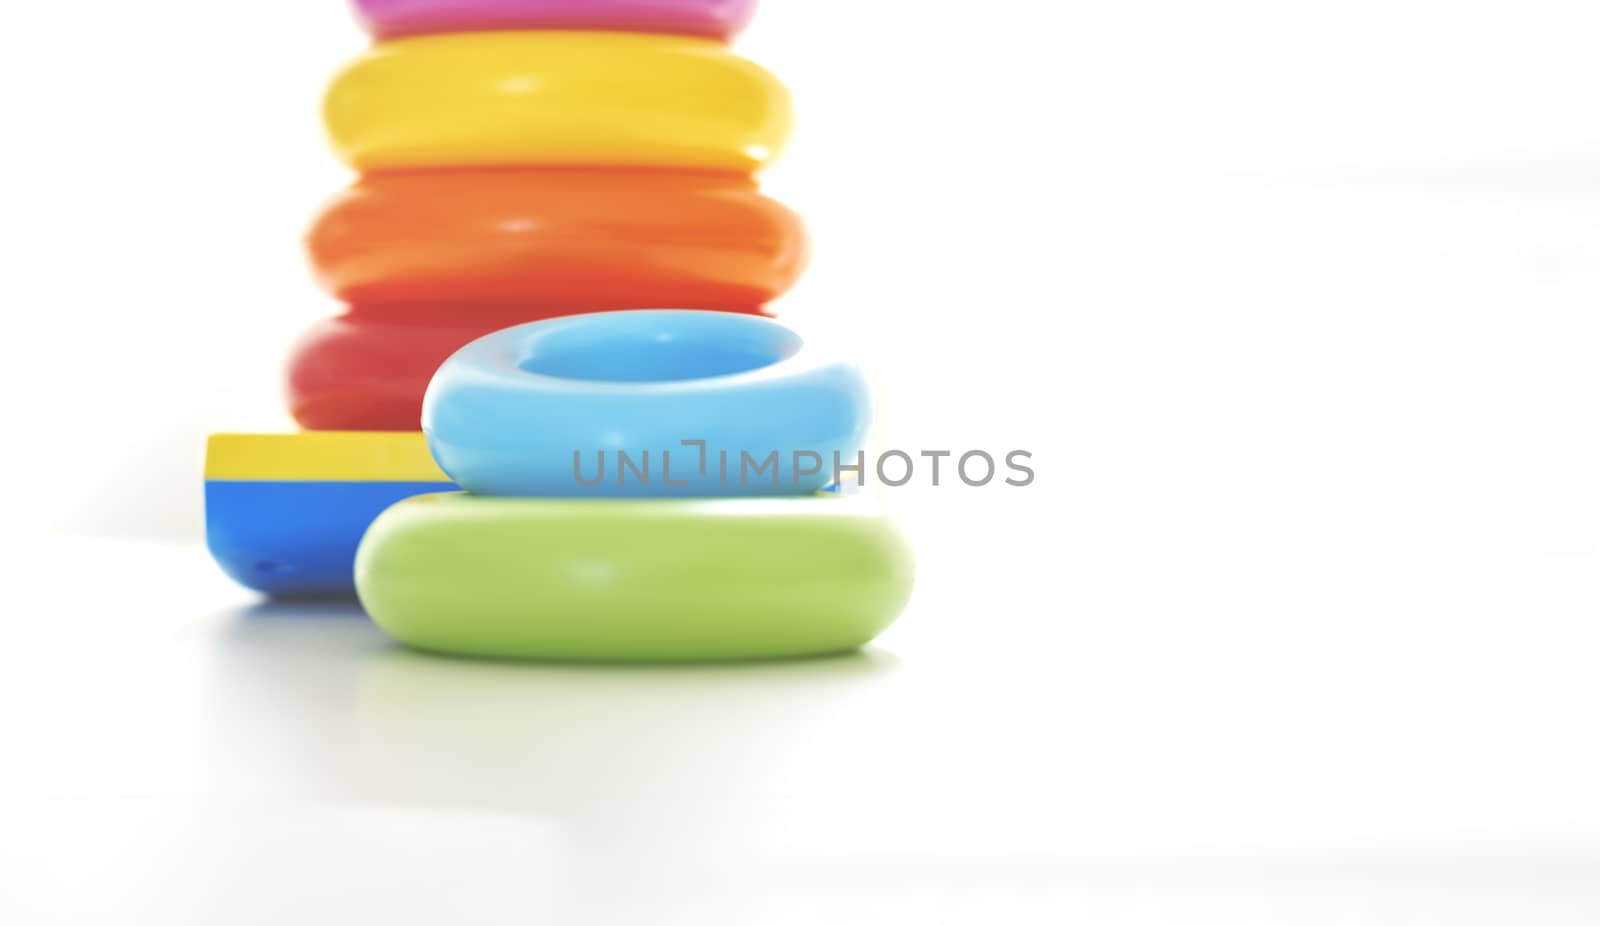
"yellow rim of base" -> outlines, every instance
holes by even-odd
[[[348,481],[451,482],[431,457],[422,432],[340,432],[328,431],[285,434],[214,434],[208,438],[205,478],[209,480],[256,481]]]

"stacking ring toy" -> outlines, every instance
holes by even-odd
[[[361,171],[437,166],[506,165],[623,165],[752,171],[772,161],[789,136],[792,107],[786,89],[769,73],[713,41],[688,37],[596,32],[487,32],[418,37],[383,43],[365,53],[336,78],[325,100],[324,115],[337,152]]]
[[[354,591],[353,564],[358,544],[373,519],[394,503],[415,495],[454,488],[429,457],[420,433],[217,434],[210,437],[207,451],[205,501],[208,548],[222,569],[243,586],[274,596],[351,595]]]
[[[466,491],[503,496],[703,496],[808,495],[831,483],[836,461],[854,465],[870,422],[869,397],[864,377],[853,364],[829,358],[775,321],[757,316],[699,311],[658,310],[588,314],[542,321],[497,332],[467,345],[441,365],[424,396],[422,426],[436,461]]]
[[[863,646],[893,622],[909,600],[915,567],[908,544],[886,517],[860,499],[812,498],[716,500],[574,500],[490,498],[453,493],[414,497],[386,511],[374,522],[357,555],[356,580],[361,601],[376,622],[399,641],[424,650],[469,656],[589,660],[714,660],[799,656],[844,651]]]
[[[628,169],[531,168],[410,171],[367,175],[325,209],[308,237],[312,259],[322,281],[335,296],[369,313],[382,306],[384,317],[423,311],[430,318],[461,316],[480,309],[516,308],[526,321],[576,312],[681,305],[752,313],[790,288],[803,270],[808,247],[801,219],[786,207],[760,194],[748,174]]]
[[[416,431],[420,425],[422,399],[430,379],[443,361],[464,345],[491,332],[529,320],[526,314],[519,317],[507,316],[497,320],[475,318],[461,324],[393,323],[350,315],[318,322],[303,335],[291,353],[286,384],[290,412],[301,427],[319,431]]]
[[[755,0],[356,0],[356,7],[368,30],[380,40],[416,35],[458,32],[509,30],[591,29],[695,35],[727,41],[747,25],[755,10]]]

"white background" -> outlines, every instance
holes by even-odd
[[[805,331],[853,344],[879,386],[879,448],[1032,450],[1039,482],[1025,489],[916,485],[887,495],[917,537],[924,569],[914,606],[866,665],[726,677],[484,672],[410,662],[351,616],[263,614],[214,574],[199,548],[201,455],[206,431],[287,428],[278,374],[295,333],[337,308],[311,285],[298,242],[318,202],[348,179],[320,140],[319,90],[364,41],[337,2],[100,1],[9,10],[0,45],[5,111],[0,180],[0,301],[11,320],[3,373],[17,586],[8,701],[28,708],[18,748],[32,759],[0,782],[42,844],[128,831],[150,811],[104,801],[256,808],[267,799],[450,803],[550,820],[600,855],[630,852],[635,873],[682,863],[681,910],[700,910],[743,846],[782,844],[786,859],[742,880],[843,913],[945,897],[945,911],[1023,897],[1017,910],[1088,913],[1113,922],[1328,916],[1327,922],[1592,922],[1600,899],[1600,753],[1593,741],[1600,592],[1600,149],[1598,9],[1590,2],[997,2],[769,0],[740,49],[792,84],[800,105],[799,134],[768,188],[809,217],[817,261],[779,312]],[[737,776],[693,760],[704,743],[782,758]],[[684,827],[708,802],[706,790],[742,809],[740,837]],[[427,780],[385,790],[359,772],[393,760]],[[723,699],[814,722],[781,734]],[[483,760],[433,768],[408,748]],[[464,733],[441,710],[489,712]],[[125,537],[40,544],[39,533]],[[571,704],[575,727],[558,724],[549,703]]]

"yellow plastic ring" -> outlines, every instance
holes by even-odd
[[[676,36],[596,32],[530,31],[436,35],[382,43],[353,62],[335,80],[325,99],[324,118],[338,155],[359,170],[468,165],[543,165],[648,166],[753,171],[773,161],[786,141],[793,121],[787,89],[771,74],[713,40]]]

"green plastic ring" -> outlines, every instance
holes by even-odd
[[[793,657],[855,650],[891,625],[910,598],[915,567],[910,546],[888,518],[864,499],[828,497],[676,500],[501,498],[445,493],[415,496],[388,509],[372,524],[358,552],[355,567],[358,593],[369,614],[389,635],[414,648],[457,655],[519,659],[673,661]]]

